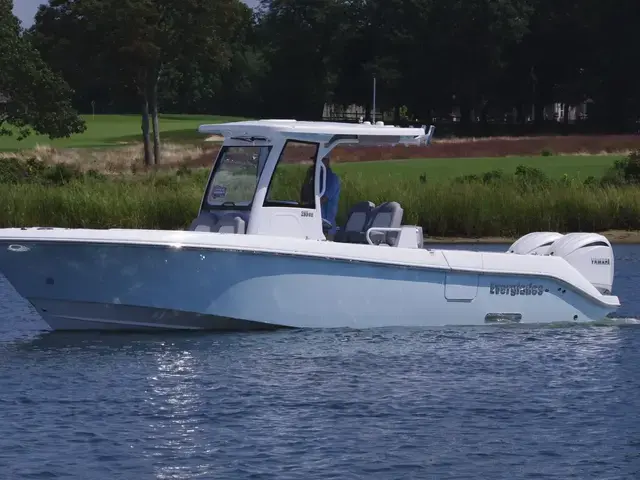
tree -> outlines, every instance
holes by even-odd
[[[480,106],[481,116],[485,116],[493,86],[503,73],[506,65],[506,51],[509,46],[519,43],[527,31],[528,19],[532,11],[528,0],[453,0],[434,2],[433,15],[429,36],[438,47],[438,57],[434,63],[436,71],[447,78],[461,113],[461,126],[469,133],[472,121],[472,113],[476,107]]]
[[[491,113],[504,115],[516,108],[521,123],[525,123],[533,104],[537,129],[541,129],[544,107],[554,102],[574,105],[590,98],[589,117],[600,130],[623,131],[640,108],[640,83],[636,81],[637,59],[634,24],[626,20],[640,15],[638,0],[617,0],[605,3],[587,0],[261,0],[262,10],[256,15],[239,0],[53,0],[38,12],[35,25],[28,37],[54,72],[59,72],[75,91],[73,106],[88,110],[93,100],[105,111],[140,111],[147,163],[160,159],[157,110],[198,113],[213,112],[252,116],[275,116],[317,120],[326,102],[363,105],[370,112],[373,74],[377,79],[377,106],[412,121],[446,121],[453,107],[461,107],[463,132],[478,134],[475,125],[478,116],[484,132],[489,134]]]
[[[584,74],[585,70],[589,65],[596,39],[592,34],[588,18],[590,8],[585,8],[585,2],[576,2],[572,0],[532,0],[533,10],[529,18],[528,30],[521,43],[511,46],[508,53],[508,70],[500,86],[501,96],[519,106],[526,104],[534,106],[534,122],[540,129],[544,119],[544,106],[556,101],[574,105],[584,100],[590,89]],[[524,122],[525,116],[522,111],[520,121]]]
[[[344,28],[347,33],[346,47],[339,61],[339,80],[336,86],[335,97],[341,104],[345,105],[355,102],[366,106],[367,114],[372,106],[372,80],[375,75],[377,88],[377,108],[385,109],[394,108],[398,122],[400,106],[412,104],[415,108],[425,99],[426,84],[433,84],[434,77],[426,71],[429,67],[430,49],[428,38],[429,16],[432,0],[348,0],[349,25]]]
[[[169,107],[178,112],[206,113],[214,111],[234,115],[254,115],[259,108],[259,96],[256,82],[261,78],[264,67],[260,50],[256,47],[254,15],[252,11],[242,4],[238,4],[238,11],[234,13],[233,19],[227,22],[224,37],[224,49],[229,54],[216,58],[209,58],[205,61],[201,61],[189,54],[178,56],[166,69],[159,86],[161,94],[159,103],[165,108]]]
[[[336,83],[338,67],[338,60],[344,52],[345,39],[350,24],[345,20],[349,15],[348,2],[341,0],[316,0],[312,2],[305,2],[293,0],[262,0],[259,30],[259,40],[264,45],[263,54],[268,66],[264,82],[261,86],[265,100],[264,111],[270,115],[312,120],[321,117],[324,104],[329,99]]]
[[[53,69],[61,74],[74,90],[75,94],[73,100],[74,106],[82,112],[92,111],[92,101],[98,111],[104,113],[130,113],[139,109],[138,92],[128,79],[124,79],[121,70],[113,67],[113,60],[105,49],[103,32],[89,24],[84,17],[78,16],[75,3],[64,0],[52,0],[46,5],[41,5],[35,17],[34,25],[28,32],[31,42],[37,49],[46,63]]]
[[[239,0],[112,0],[52,0],[49,6],[42,7],[37,17],[35,30],[44,43],[70,44],[81,37],[91,53],[82,57],[93,65],[101,65],[97,69],[108,85],[116,81],[122,91],[136,91],[141,106],[142,120],[141,126],[144,148],[145,164],[160,163],[160,146],[158,112],[161,86],[184,77],[185,66],[195,65],[191,71],[208,72],[228,68],[232,54],[228,38],[233,37],[240,24],[247,21],[249,8]],[[151,128],[153,132],[153,153],[150,138]],[[59,28],[53,28],[49,25],[57,22]],[[62,29],[63,24],[73,28]]]
[[[618,0],[610,2],[594,2],[593,8],[589,9],[590,23],[593,27],[592,34],[597,40],[588,54],[592,64],[591,76],[594,86],[594,112],[597,121],[608,130],[638,132],[640,117],[640,84],[638,80],[640,60],[638,46],[636,22],[632,20],[640,17],[640,3],[636,0]]]
[[[72,91],[63,79],[49,68],[21,31],[18,19],[12,14],[13,0],[0,0],[0,98],[0,135],[12,135],[12,130],[6,125],[18,128],[19,138],[23,139],[33,130],[40,134],[45,134],[52,138],[68,137],[73,134],[85,131],[86,125],[71,105]]]

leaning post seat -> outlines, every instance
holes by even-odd
[[[398,228],[402,227],[403,210],[401,206],[398,202],[393,201],[383,203],[373,209],[369,216],[370,220],[365,228],[365,232],[372,227],[389,228]],[[377,245],[384,244],[393,246],[397,243],[398,232],[379,232],[373,231],[370,236],[372,243]]]
[[[365,232],[365,228],[369,221],[370,214],[375,207],[375,203],[368,201],[363,201],[354,205],[349,211],[344,227],[339,230],[336,234],[334,241],[346,243],[366,243]]]

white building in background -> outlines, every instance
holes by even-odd
[[[366,118],[367,114],[366,107],[354,104],[346,106],[331,104],[325,104],[323,112],[323,120],[332,121],[351,121],[355,122],[365,120],[371,120]],[[561,103],[554,103],[544,108],[544,118],[547,122],[553,120],[561,123],[565,121],[565,104]],[[577,105],[568,106],[568,120],[570,124],[580,120],[585,120],[587,116],[588,105],[594,102],[592,100],[588,100]],[[383,112],[376,110],[376,119],[391,123],[394,119],[394,111]],[[460,122],[460,107],[454,107],[448,115],[444,115],[451,121],[456,122]],[[503,116],[505,122],[515,122],[517,118],[517,111],[514,107],[513,111],[502,112]],[[532,105],[530,112],[527,116],[527,122],[532,122],[534,119],[534,110]],[[495,112],[492,113],[493,118],[496,118]],[[479,117],[475,118],[479,121]]]

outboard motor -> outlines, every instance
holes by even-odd
[[[607,238],[599,234],[593,233],[570,233],[555,241],[549,250],[548,255],[563,258],[583,275],[601,293],[607,295],[611,293],[614,277],[614,253],[611,245]]]
[[[523,255],[546,255],[554,242],[563,237],[562,234],[555,232],[532,232],[516,240],[508,249],[507,253],[513,253]]]

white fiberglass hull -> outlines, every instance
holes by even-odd
[[[0,270],[23,298],[29,300],[45,321],[55,330],[136,330],[159,329],[235,330],[282,328],[367,328],[397,326],[481,325],[500,322],[534,323],[599,321],[618,308],[618,297],[603,296],[583,282],[576,287],[545,272],[534,274],[529,266],[530,260],[549,263],[551,273],[564,267],[564,260],[479,252],[410,250],[362,245],[344,245],[325,242],[191,232],[152,232],[120,231],[28,230],[0,229]],[[490,266],[507,255],[514,271],[498,271]]]

